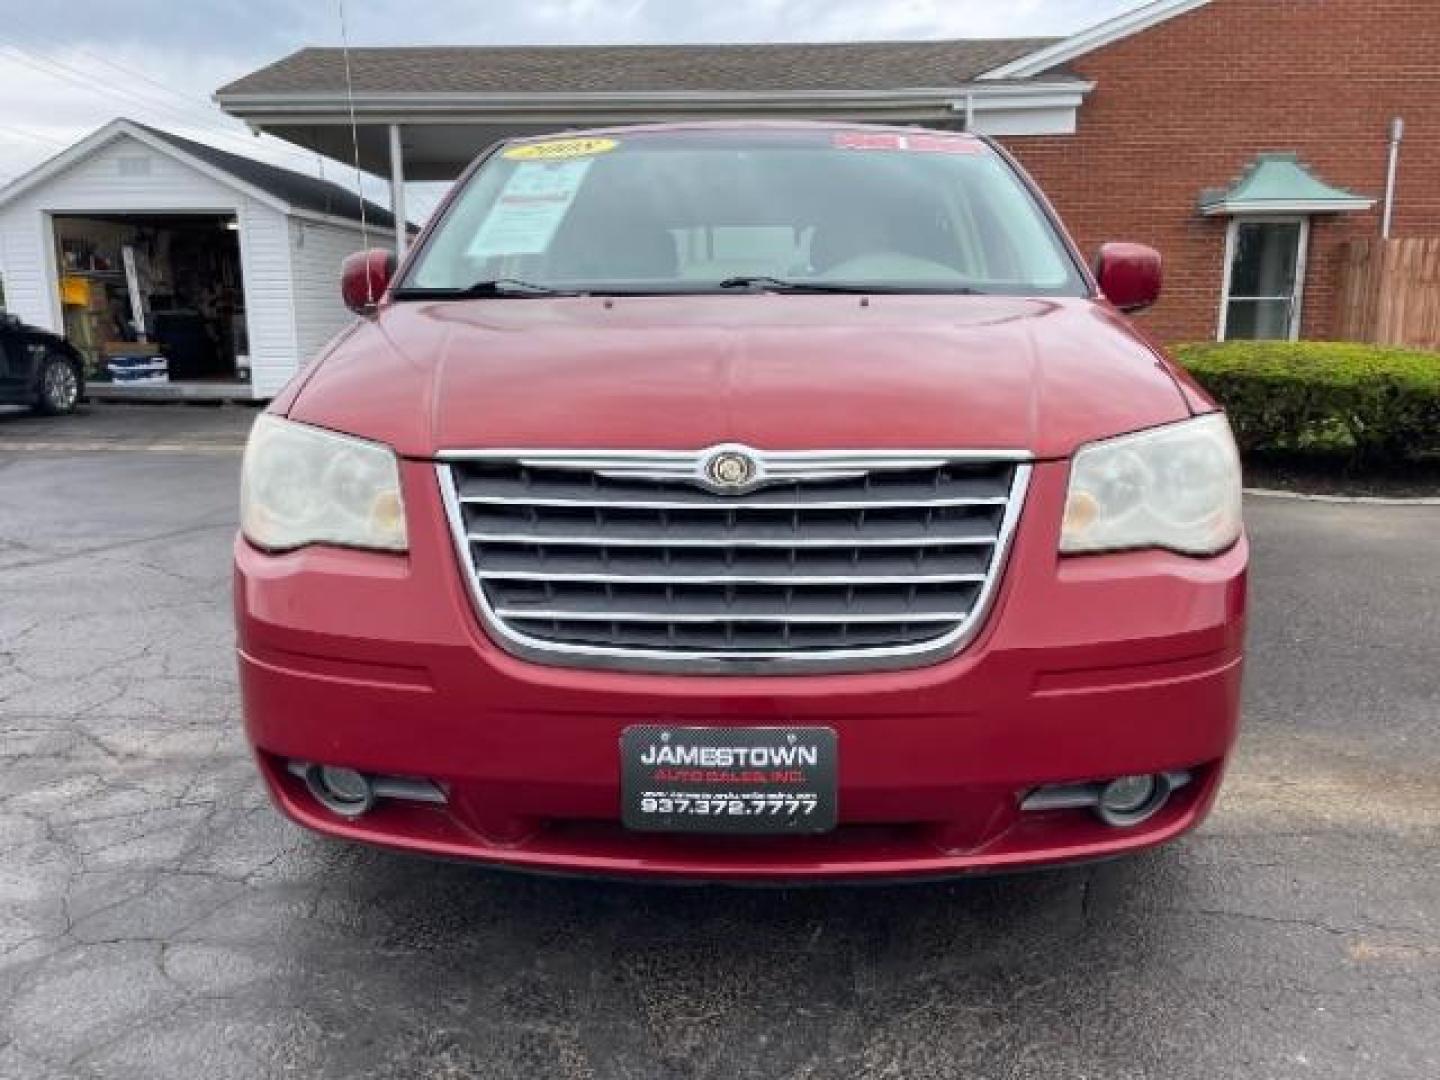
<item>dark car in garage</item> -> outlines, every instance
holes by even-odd
[[[55,415],[73,411],[84,391],[84,364],[78,352],[60,336],[22,322],[14,316],[0,311],[0,404],[28,406],[42,413]]]

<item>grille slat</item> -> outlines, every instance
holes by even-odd
[[[736,529],[718,531],[707,537],[698,529],[685,534],[673,534],[663,530],[645,535],[629,535],[611,530],[603,534],[585,535],[515,531],[470,531],[468,538],[475,543],[495,545],[587,546],[626,547],[713,548],[721,544],[735,548],[837,548],[852,549],[885,548],[908,549],[964,544],[986,547],[994,544],[994,534],[942,534],[904,536],[868,535],[860,532],[811,536],[800,535],[795,531],[747,535]]]
[[[560,609],[601,614],[621,610],[655,611],[657,620],[664,618],[664,612],[713,618],[751,618],[762,615],[821,615],[833,621],[855,615],[887,614],[899,622],[911,615],[927,616],[941,612],[966,611],[973,605],[976,585],[954,588],[950,586],[842,586],[810,587],[712,584],[662,585],[571,583],[501,580],[491,582],[487,592],[495,607],[518,611]]]
[[[641,546],[589,546],[471,543],[475,567],[484,578],[524,578],[537,572],[550,579],[584,580],[595,574],[610,580],[629,580],[649,577],[681,582],[695,580],[776,581],[787,584],[825,584],[828,577],[840,582],[947,581],[983,580],[990,552],[977,544],[960,547],[842,547],[831,545],[803,549],[773,546],[757,547]]]
[[[946,466],[916,471],[903,470],[879,478],[870,474],[819,479],[813,482],[781,481],[744,496],[718,496],[683,480],[659,481],[609,479],[594,473],[577,475],[557,468],[542,469],[515,464],[509,471],[485,470],[477,475],[461,476],[458,497],[465,503],[562,507],[627,506],[655,509],[699,509],[724,511],[738,508],[789,509],[796,507],[855,509],[928,505],[1002,505],[1008,498],[1009,486],[998,473],[958,473]]]
[[[925,499],[830,499],[816,498],[803,502],[779,502],[759,500],[753,502],[725,501],[704,501],[671,497],[627,500],[623,499],[552,496],[520,497],[505,495],[461,495],[460,501],[467,504],[587,509],[602,509],[610,507],[652,510],[700,510],[710,512],[721,512],[744,509],[769,510],[793,510],[797,505],[802,509],[853,511],[871,509],[900,509],[916,507],[995,506],[1006,504],[1005,496],[974,496],[936,497]]]
[[[493,570],[481,568],[480,574],[484,580],[661,584],[730,584],[794,585],[893,584],[942,584],[984,581],[984,574],[886,575],[837,574],[818,575],[702,574],[648,574],[617,572],[583,572],[543,569],[531,570]]]
[[[439,469],[447,510],[482,616],[502,644],[524,655],[568,664],[721,671],[905,666],[946,655],[974,633],[995,582],[1028,482],[1029,468],[1016,454],[863,453],[753,455],[762,474],[754,489],[715,493],[704,486],[704,464],[710,453],[631,455],[518,451],[507,454],[452,455]]]
[[[737,623],[760,622],[803,624],[831,624],[837,621],[833,614],[810,614],[779,612],[760,614],[743,614],[729,610],[722,615],[669,610],[631,611],[532,610],[521,608],[499,608],[496,613],[503,618],[515,620],[541,621],[687,623],[714,622],[718,616]],[[906,611],[897,611],[876,614],[848,613],[843,621],[847,623],[934,623],[957,622],[965,618],[966,612],[937,612],[933,614],[922,614]]]

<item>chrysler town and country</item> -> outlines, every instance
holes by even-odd
[[[999,146],[965,133],[822,124],[728,122],[628,128],[500,143],[461,179],[402,266],[383,250],[350,257],[343,295],[361,317],[297,377],[256,423],[245,457],[234,593],[246,729],[273,799],[293,820],[325,834],[415,852],[536,870],[692,879],[783,880],[930,876],[1101,858],[1162,843],[1199,824],[1216,797],[1238,726],[1247,562],[1237,454],[1224,414],[1126,316],[1159,296],[1159,255],[1137,244],[1108,243],[1088,265],[1026,175]]]

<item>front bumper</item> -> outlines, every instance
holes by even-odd
[[[322,833],[401,849],[547,871],[708,879],[814,879],[936,875],[1103,857],[1166,841],[1199,823],[1214,800],[1236,732],[1241,675],[1247,550],[1244,542],[1219,558],[1199,560],[1150,551],[1060,561],[1055,552],[1066,474],[1064,464],[1039,464],[995,607],[980,635],[961,655],[933,666],[901,672],[760,677],[654,675],[545,667],[509,656],[486,637],[470,604],[429,466],[404,464],[412,549],[406,558],[320,548],[275,557],[236,541],[236,607],[246,727],[272,795],[289,817]],[[619,738],[628,725],[658,722],[700,726],[827,725],[839,734],[840,825],[819,837],[701,837],[630,833],[619,826]],[[1020,801],[1037,786],[1184,769],[1194,776],[1153,819],[1130,830],[1115,830],[1076,809],[1021,812]],[[445,806],[383,801],[366,816],[349,821],[325,810],[286,767],[296,759],[435,781],[448,794]]]

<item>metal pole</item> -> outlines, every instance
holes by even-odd
[[[1382,227],[1382,239],[1391,239],[1400,150],[1404,135],[1404,119],[1397,117],[1392,121],[1391,128],[1386,188]]]
[[[403,260],[406,254],[408,245],[408,231],[405,206],[403,154],[400,125],[392,123],[389,127],[389,151],[391,170],[391,200],[396,232],[395,241],[397,260]]]

